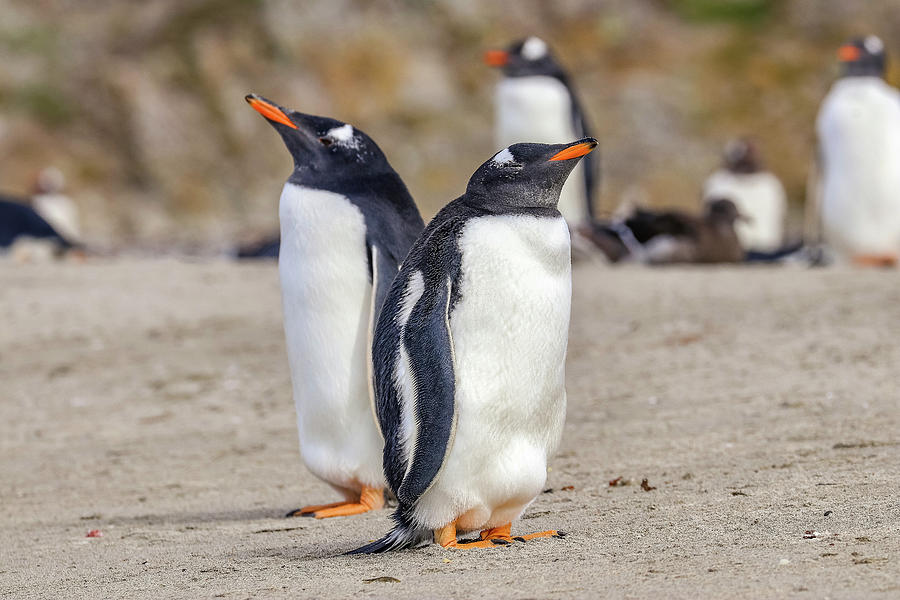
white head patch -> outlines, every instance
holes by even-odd
[[[864,47],[871,54],[878,54],[882,52],[884,48],[883,42],[877,36],[871,35],[866,37],[863,43]]]
[[[524,43],[521,50],[522,56],[528,60],[533,61],[538,60],[546,56],[548,51],[547,44],[540,38],[532,36],[527,39]]]
[[[506,148],[495,155],[492,159],[492,163],[498,166],[502,166],[514,161],[514,158],[508,148]]]
[[[326,135],[333,140],[335,144],[346,147],[354,148],[358,147],[359,143],[355,136],[353,127],[349,124],[342,125],[344,126],[334,128],[328,131]]]

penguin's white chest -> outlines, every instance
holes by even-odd
[[[368,273],[365,238],[366,228],[362,212],[346,198],[331,192],[309,189],[286,183],[280,204],[281,241],[279,263],[286,339],[297,417],[301,455],[312,473],[340,488],[358,491],[361,485],[382,486],[381,450],[383,443],[372,414],[367,375],[367,363],[372,291]]]
[[[449,316],[455,360],[457,421],[454,441],[437,480],[417,503],[417,517],[430,527],[439,527],[457,518],[459,529],[469,530],[501,525],[517,518],[544,487],[548,457],[559,443],[565,415],[564,363],[567,344],[571,296],[570,239],[564,219],[506,215],[476,218],[464,227],[458,242],[461,252],[460,298]]]
[[[849,255],[871,253],[900,253],[900,167],[900,94],[878,77],[852,77],[837,82],[823,103],[817,123],[822,160],[822,224],[827,241],[843,254]]]
[[[496,129],[498,146],[502,147],[521,142],[564,143],[573,141],[575,137],[573,123],[571,98],[568,89],[557,79],[544,76],[505,78],[498,83],[496,91]]]
[[[569,143],[582,137],[575,129],[570,92],[563,83],[553,77],[534,76],[505,78],[497,84],[495,103],[496,142],[499,148],[522,142],[555,143]],[[559,210],[569,224],[578,224],[586,220],[587,216],[585,183],[582,163],[578,164],[563,187],[558,205]]]
[[[784,223],[787,207],[786,195],[782,184],[774,174],[764,171],[746,174],[733,173],[723,169],[712,174],[705,183],[704,196],[707,201],[722,198],[730,200],[734,203],[739,213],[748,219],[736,223],[735,230],[743,249],[765,252],[775,251],[781,247],[784,233]]]

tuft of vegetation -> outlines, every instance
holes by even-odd
[[[30,27],[17,30],[6,30],[0,31],[0,45],[15,53],[45,56],[52,55],[58,49],[56,32],[49,28]]]
[[[33,83],[16,91],[13,104],[26,111],[34,118],[49,127],[58,127],[66,125],[72,121],[76,115],[75,107],[62,90],[53,84],[45,83]]]
[[[666,0],[666,4],[679,16],[688,21],[701,23],[708,22],[728,22],[733,24],[755,26],[767,20],[774,13],[775,4],[774,0]]]

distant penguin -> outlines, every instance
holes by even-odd
[[[546,42],[535,36],[512,43],[506,50],[492,50],[485,53],[484,60],[488,65],[502,69],[504,77],[495,88],[495,147],[503,147],[520,142],[562,143],[575,139],[591,136],[591,130],[570,77],[553,56]],[[594,220],[593,204],[599,180],[599,152],[594,152],[585,158],[565,184],[557,207],[572,229]]]
[[[52,252],[58,255],[74,247],[73,243],[58,232],[30,206],[14,198],[0,196],[0,250],[9,248],[18,241],[30,239],[44,241],[50,244]]]
[[[782,248],[787,202],[784,187],[776,176],[762,167],[756,147],[749,139],[737,139],[728,143],[725,149],[723,167],[712,174],[706,181],[703,194],[705,202],[726,198],[732,201],[743,219],[736,223],[735,229],[743,250],[757,252],[773,252]]]
[[[885,55],[883,42],[876,36],[855,39],[840,47],[838,54],[843,74],[833,85],[821,106],[816,123],[820,157],[819,212],[824,240],[838,255],[860,264],[895,265],[900,257],[900,93],[884,81]]]
[[[564,183],[577,162],[597,145],[591,137],[567,144],[515,144],[497,153],[474,173],[463,196],[443,207],[415,244],[392,286],[378,324],[373,349],[378,416],[385,436],[384,465],[387,481],[400,503],[394,515],[395,527],[387,536],[350,553],[371,553],[402,549],[433,540],[444,547],[485,547],[560,534],[554,530],[513,538],[510,523],[518,518],[545,486],[548,459],[560,441],[565,415],[564,363],[567,345],[571,292],[569,228],[556,207]],[[457,532],[482,530],[479,542],[457,542]]]
[[[371,383],[370,342],[383,301],[400,264],[424,224],[406,187],[375,142],[361,131],[341,121],[288,110],[253,93],[245,98],[278,131],[294,160],[294,169],[283,188],[279,211],[281,229],[279,265],[286,339],[297,417],[301,455],[311,472],[331,485],[345,497],[343,502],[299,508],[287,516],[305,515],[320,518],[356,514],[383,507],[382,437],[375,419]]]

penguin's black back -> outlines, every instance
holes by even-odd
[[[62,248],[69,248],[73,245],[64,238],[45,220],[31,207],[6,196],[0,196],[0,247],[8,247],[19,237],[29,237],[55,240]]]
[[[288,181],[297,185],[332,192],[345,197],[361,211],[365,220],[367,247],[376,246],[388,255],[397,266],[402,261],[424,227],[424,222],[406,186],[398,174],[392,169],[375,173],[367,172],[362,164],[359,177],[348,177],[330,178],[327,173],[304,173],[300,175],[295,171]]]

